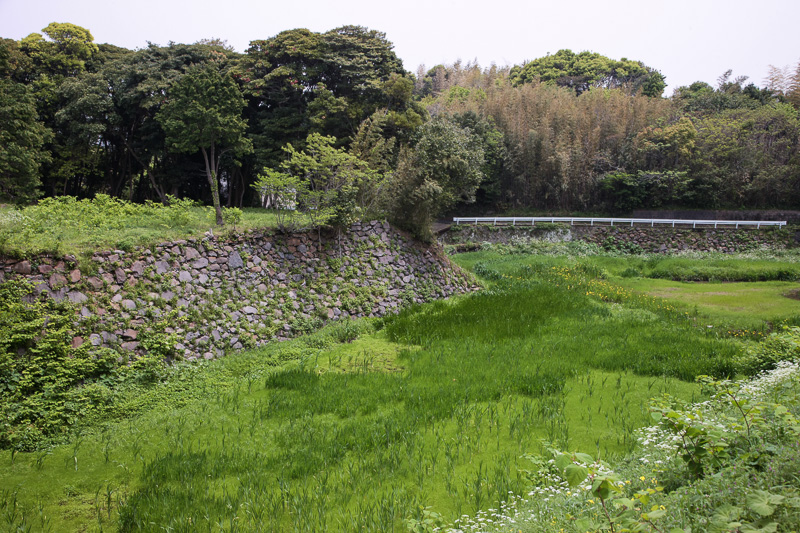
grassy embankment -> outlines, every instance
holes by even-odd
[[[741,344],[696,327],[684,313],[662,300],[639,296],[600,279],[592,266],[567,262],[531,266],[523,256],[514,261],[485,255],[471,258],[484,264],[475,270],[486,277],[492,289],[479,294],[411,309],[381,324],[361,326],[361,338],[349,344],[348,324],[339,324],[316,335],[194,367],[178,365],[138,416],[88,432],[66,446],[30,453],[8,454],[2,473],[4,492],[0,507],[17,510],[12,523],[44,521],[54,531],[116,527],[122,530],[354,530],[404,530],[403,519],[419,520],[441,514],[446,521],[492,507],[530,488],[529,463],[522,455],[542,452],[542,439],[562,448],[585,450],[613,461],[632,450],[634,429],[648,423],[647,400],[666,392],[689,401],[700,394],[693,380],[697,374],[733,375]]]
[[[745,348],[756,343],[722,331],[742,315],[723,316],[712,303],[706,311],[689,306],[627,289],[619,283],[640,283],[642,291],[653,289],[644,279],[614,277],[618,267],[632,268],[629,258],[510,255],[480,252],[456,258],[484,278],[489,289],[482,293],[411,309],[384,321],[336,324],[314,335],[198,365],[179,364],[164,372],[144,393],[139,387],[122,422],[94,422],[70,443],[30,453],[7,451],[0,472],[0,507],[4,528],[55,531],[118,530],[127,531],[401,530],[425,520],[451,522],[460,516],[495,507],[541,481],[535,464],[522,456],[544,452],[543,440],[563,450],[581,450],[614,462],[634,449],[636,428],[649,424],[648,399],[666,392],[687,402],[701,397],[696,375],[734,376]],[[774,320],[773,311],[764,311],[757,319]],[[777,314],[791,322],[792,307]],[[739,263],[741,275],[751,275],[753,269]]]
[[[96,199],[79,201],[71,197],[44,198],[38,204],[20,209],[9,207],[0,207],[0,255],[12,257],[30,257],[38,254],[73,255],[81,261],[96,251],[117,249],[129,251],[136,246],[146,246],[165,241],[203,236],[208,230],[217,233],[221,230],[215,226],[213,208],[197,206],[191,201],[173,199],[172,205],[151,204],[133,204],[99,194]],[[276,226],[276,220],[273,211],[257,208],[225,209],[226,229],[244,230]]]

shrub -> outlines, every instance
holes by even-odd
[[[784,327],[782,331],[773,333],[762,342],[748,349],[739,362],[739,369],[741,373],[751,376],[775,368],[779,362],[794,360],[800,358],[800,327]]]

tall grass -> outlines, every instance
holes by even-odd
[[[109,427],[106,433],[85,436],[80,446],[55,448],[38,469],[34,454],[19,454],[13,467],[3,471],[3,484],[24,501],[22,515],[32,520],[36,501],[44,501],[58,528],[64,525],[137,531],[400,531],[423,520],[447,522],[507,503],[511,494],[524,494],[534,481],[524,454],[541,450],[542,439],[565,449],[587,449],[605,458],[621,457],[633,448],[633,429],[647,423],[646,399],[667,392],[688,399],[698,390],[686,381],[698,374],[731,375],[738,345],[694,329],[678,312],[621,295],[597,285],[593,268],[554,270],[555,264],[533,269],[521,262],[494,270],[488,261],[482,270],[491,283],[488,290],[451,301],[411,308],[385,321],[384,331],[368,335],[369,327],[352,332],[343,324],[317,334],[205,365],[202,376],[225,369],[218,379],[186,379],[175,386],[185,391],[127,423]],[[68,508],[81,512],[70,516],[59,506],[69,485]],[[79,501],[96,503],[82,509]],[[609,291],[598,296],[588,289]]]
[[[16,210],[0,209],[0,255],[15,257],[28,257],[39,254],[71,255],[80,256],[98,250],[115,249],[130,250],[137,246],[145,246],[171,239],[199,236],[208,231],[216,231],[213,208],[200,206],[189,200],[172,199],[170,206],[155,203],[135,204],[104,195],[98,195],[93,200],[80,200],[66,196],[42,199],[38,204]],[[227,228],[245,229],[276,226],[275,214],[263,209],[226,209],[224,210]]]

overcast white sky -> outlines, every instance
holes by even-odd
[[[639,60],[663,73],[669,86],[664,95],[670,95],[675,87],[701,80],[716,85],[716,78],[729,68],[737,75],[746,75],[760,87],[769,66],[797,65],[800,58],[800,0],[674,0],[655,2],[645,0],[479,1],[404,0],[388,2],[377,0],[249,0],[0,0],[0,37],[19,39],[54,22],[70,22],[90,29],[97,43],[109,43],[129,48],[145,47],[148,41],[165,45],[170,41],[189,43],[214,36],[227,40],[237,51],[244,51],[251,40],[269,38],[284,30],[304,27],[319,32],[347,24],[360,25],[385,32],[408,71],[415,72],[418,65],[477,60],[481,66],[516,64],[567,48],[576,52],[588,50],[617,59],[623,57]]]

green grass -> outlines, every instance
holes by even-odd
[[[800,301],[796,299],[800,288],[800,281],[708,282],[693,282],[647,277],[652,271],[666,272],[669,265],[679,265],[685,270],[701,271],[724,270],[731,279],[771,278],[771,273],[789,272],[798,267],[796,254],[791,253],[770,259],[736,256],[730,257],[719,254],[705,254],[700,257],[683,257],[596,255],[572,257],[567,256],[515,254],[499,255],[491,251],[455,255],[457,262],[466,268],[480,270],[486,268],[502,275],[510,275],[522,264],[539,269],[544,269],[567,265],[576,266],[629,291],[650,296],[692,316],[698,326],[706,327],[710,325],[720,334],[759,339],[781,325],[795,325],[800,323]]]
[[[800,282],[782,282],[778,281],[762,282],[717,283],[696,283],[638,278],[616,280],[619,284],[627,288],[686,305],[688,309],[696,309],[700,317],[709,318],[709,324],[721,324],[727,327],[752,330],[762,329],[765,323],[777,323],[790,320],[800,315],[800,301],[796,300],[800,286]]]
[[[646,399],[667,392],[689,401],[699,392],[691,380],[699,373],[730,375],[739,347],[734,341],[721,340],[693,327],[680,313],[635,298],[629,301],[608,286],[604,297],[589,296],[580,284],[594,282],[583,269],[536,270],[519,261],[505,265],[508,274],[483,293],[413,308],[385,321],[384,330],[374,333],[353,323],[342,323],[308,337],[233,356],[198,367],[187,366],[139,408],[140,414],[42,454],[6,454],[1,486],[10,488],[0,506],[9,507],[14,492],[21,516],[32,522],[44,513],[55,531],[116,527],[122,531],[174,530],[178,531],[355,530],[403,531],[403,519],[420,517],[427,506],[448,520],[499,505],[511,492],[522,495],[528,488],[526,453],[540,451],[542,439],[570,449],[585,449],[611,460],[631,451],[633,429],[647,423]]]
[[[276,226],[276,219],[273,212],[265,209],[249,208],[241,210],[240,221],[228,221],[224,229],[216,227],[212,207],[197,207],[190,201],[176,200],[168,207],[157,204],[132,204],[99,194],[97,199],[78,201],[70,197],[48,198],[35,205],[20,210],[9,208],[0,208],[0,255],[12,257],[31,257],[38,254],[71,255],[82,258],[98,250],[119,249],[129,251],[138,246],[147,246],[170,240],[198,237],[209,231],[216,233],[233,229],[242,230]],[[234,216],[236,212],[225,210],[227,216]]]

